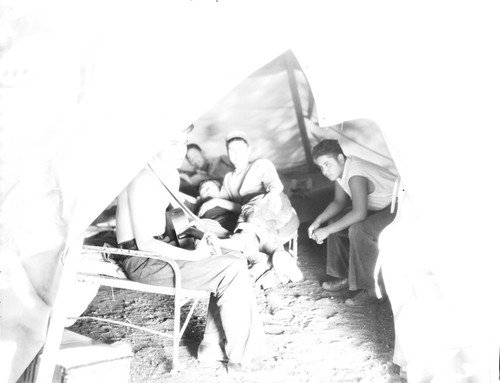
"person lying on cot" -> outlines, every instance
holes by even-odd
[[[278,236],[279,230],[290,223],[295,225],[293,232],[297,230],[299,221],[293,208],[288,198],[283,192],[283,185],[272,162],[266,159],[259,159],[254,162],[250,162],[251,149],[248,136],[242,131],[231,131],[226,138],[226,145],[229,159],[236,170],[226,174],[218,196],[209,200],[202,205],[199,212],[200,216],[217,207],[232,211],[239,211],[238,221],[231,237],[225,240],[223,246],[242,251],[250,263],[262,262],[262,259],[251,259],[256,255],[260,257],[260,252],[270,255],[272,264],[276,272],[285,279],[294,282],[302,280],[303,276],[295,258],[285,250]]]
[[[200,182],[198,202],[194,209],[195,213],[202,212],[204,213],[198,215],[205,224],[208,221],[213,221],[209,223],[210,227],[209,231],[215,234],[219,238],[227,238],[232,234],[236,227],[238,221],[238,217],[241,210],[241,206],[226,200],[227,204],[222,203],[208,210],[200,210],[204,203],[214,198],[219,198],[220,194],[221,183],[214,179],[208,179]],[[214,221],[216,225],[212,224]]]
[[[205,362],[218,361],[225,362],[229,371],[250,371],[263,367],[256,364],[257,358],[261,356],[264,334],[251,279],[245,262],[233,252],[227,251],[219,255],[214,255],[211,243],[213,235],[205,235],[194,250],[188,250],[175,246],[162,240],[166,229],[166,209],[174,202],[165,185],[175,194],[179,185],[179,176],[177,168],[184,159],[188,131],[172,134],[167,147],[155,156],[137,175],[118,196],[116,237],[121,248],[149,251],[167,256],[176,260],[181,272],[183,289],[203,290],[211,293],[204,336],[198,348],[198,359]],[[127,256],[120,256],[115,260],[121,265],[129,279],[149,284],[172,286],[173,272],[166,262],[156,259]]]
[[[186,160],[195,171],[188,173],[181,173],[181,191],[188,192],[185,193],[196,197],[199,187],[204,180],[213,179],[221,182],[226,174],[234,169],[226,154],[212,158],[207,158],[198,144],[194,143],[187,144]]]

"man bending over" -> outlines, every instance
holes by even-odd
[[[347,288],[354,291],[359,290],[356,296],[345,301],[347,306],[366,306],[384,301],[376,295],[378,277],[375,272],[378,255],[378,239],[382,230],[394,220],[395,214],[391,212],[391,202],[397,175],[378,165],[353,156],[345,156],[337,140],[326,139],[315,146],[312,153],[315,163],[319,166],[324,176],[335,183],[335,192],[333,200],[308,228],[308,236],[319,244],[328,238],[327,247],[327,274],[334,278],[323,283],[322,287],[327,290],[338,291]]]

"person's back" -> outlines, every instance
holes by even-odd
[[[138,207],[147,219],[141,220],[142,230],[148,233],[155,233],[154,236],[161,236],[165,231],[165,222],[164,213],[170,204],[170,199],[164,187],[152,172],[143,168],[128,187],[121,192],[118,198],[118,203],[116,215],[117,223],[116,232],[118,244],[135,238],[139,245],[142,245],[141,238],[137,238],[137,234],[134,233],[132,218],[131,208],[138,209]],[[166,176],[165,180],[170,188],[175,191],[178,187],[178,182],[176,182],[175,173]],[[133,187],[133,195],[128,191]]]

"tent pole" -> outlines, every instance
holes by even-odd
[[[297,83],[292,63],[293,58],[294,59],[292,51],[287,51],[285,55],[285,64],[288,76],[289,84],[291,92],[297,119],[299,129],[308,167],[309,171],[314,171],[314,163],[311,152],[311,146],[305,125],[305,121],[299,94],[297,86]]]

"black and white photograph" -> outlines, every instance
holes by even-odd
[[[125,0],[0,0],[0,383],[236,383],[500,383],[500,285],[499,218],[500,114],[500,7],[496,1],[444,2],[286,0]]]

